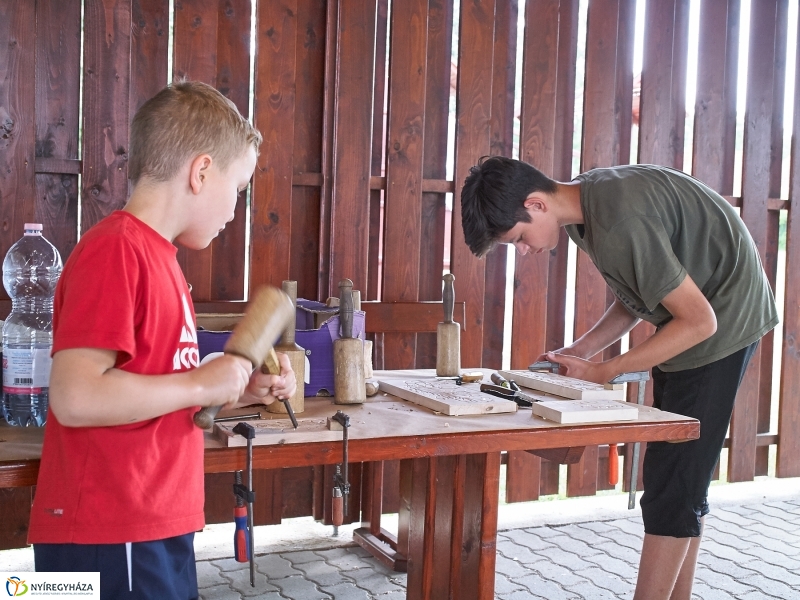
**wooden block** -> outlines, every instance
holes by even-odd
[[[456,385],[453,380],[396,380],[390,381],[380,380],[380,389],[408,401],[451,416],[488,414],[516,412],[517,406],[514,402],[489,395],[480,391],[479,385],[475,384]]]
[[[624,400],[624,390],[605,389],[603,385],[547,372],[520,371],[498,371],[501,375],[507,379],[515,381],[518,385],[572,399],[581,400]]]
[[[612,400],[550,400],[534,403],[532,407],[533,414],[552,421],[563,424],[574,423],[587,423],[638,420],[638,409],[636,405]]]
[[[624,384],[622,383],[606,383],[602,386],[607,390],[624,390]]]
[[[325,418],[312,418],[298,419],[298,429],[294,429],[290,420],[286,419],[268,419],[243,421],[253,426],[255,430],[254,446],[261,445],[323,441],[341,441],[343,436],[340,426],[339,431],[329,430]],[[237,434],[233,433],[233,429],[239,422],[229,422],[215,423],[213,436],[228,447],[240,447],[247,446],[247,439]]]

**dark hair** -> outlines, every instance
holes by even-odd
[[[461,208],[462,226],[466,243],[474,255],[482,257],[496,245],[499,238],[510,230],[519,222],[530,222],[530,216],[523,205],[529,194],[537,191],[552,194],[556,192],[556,182],[529,164],[505,157],[497,156],[488,157],[484,156],[471,168],[463,186],[461,196]]]

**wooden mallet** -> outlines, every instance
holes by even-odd
[[[280,374],[280,367],[272,345],[295,317],[295,308],[290,298],[282,291],[273,287],[265,286],[258,289],[249,304],[241,321],[237,324],[223,349],[225,353],[232,354],[245,358],[256,368],[263,365],[262,370],[274,374]],[[202,429],[212,429],[215,418],[222,406],[212,406],[203,408],[193,415],[195,424]]]

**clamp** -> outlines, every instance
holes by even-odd
[[[337,411],[331,420],[340,424],[343,430],[343,459],[341,464],[337,464],[334,476],[333,494],[332,503],[332,519],[334,530],[333,536],[338,536],[338,527],[343,524],[345,515],[348,514],[348,501],[350,489],[350,484],[348,478],[348,431],[350,424],[350,417],[341,411]]]
[[[247,439],[247,457],[248,485],[246,488],[240,483],[241,475],[237,476],[237,481],[234,485],[234,493],[237,497],[237,504],[239,500],[247,503],[247,532],[248,550],[250,566],[250,582],[252,587],[255,587],[254,576],[255,571],[254,564],[253,510],[253,505],[255,498],[255,493],[253,489],[253,471],[252,467],[253,457],[253,440],[255,436],[255,428],[251,425],[245,422],[240,422],[233,428],[233,432]]]

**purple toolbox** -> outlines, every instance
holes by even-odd
[[[333,341],[339,338],[339,327],[338,308],[329,307],[323,303],[298,298],[296,312],[296,343],[305,349],[307,361],[306,366],[309,372],[306,378],[305,396],[324,395],[333,395],[334,376],[333,363]],[[231,332],[208,331],[200,329],[197,333],[200,359],[213,352],[221,352]],[[364,340],[365,316],[364,311],[354,311],[353,336]]]

